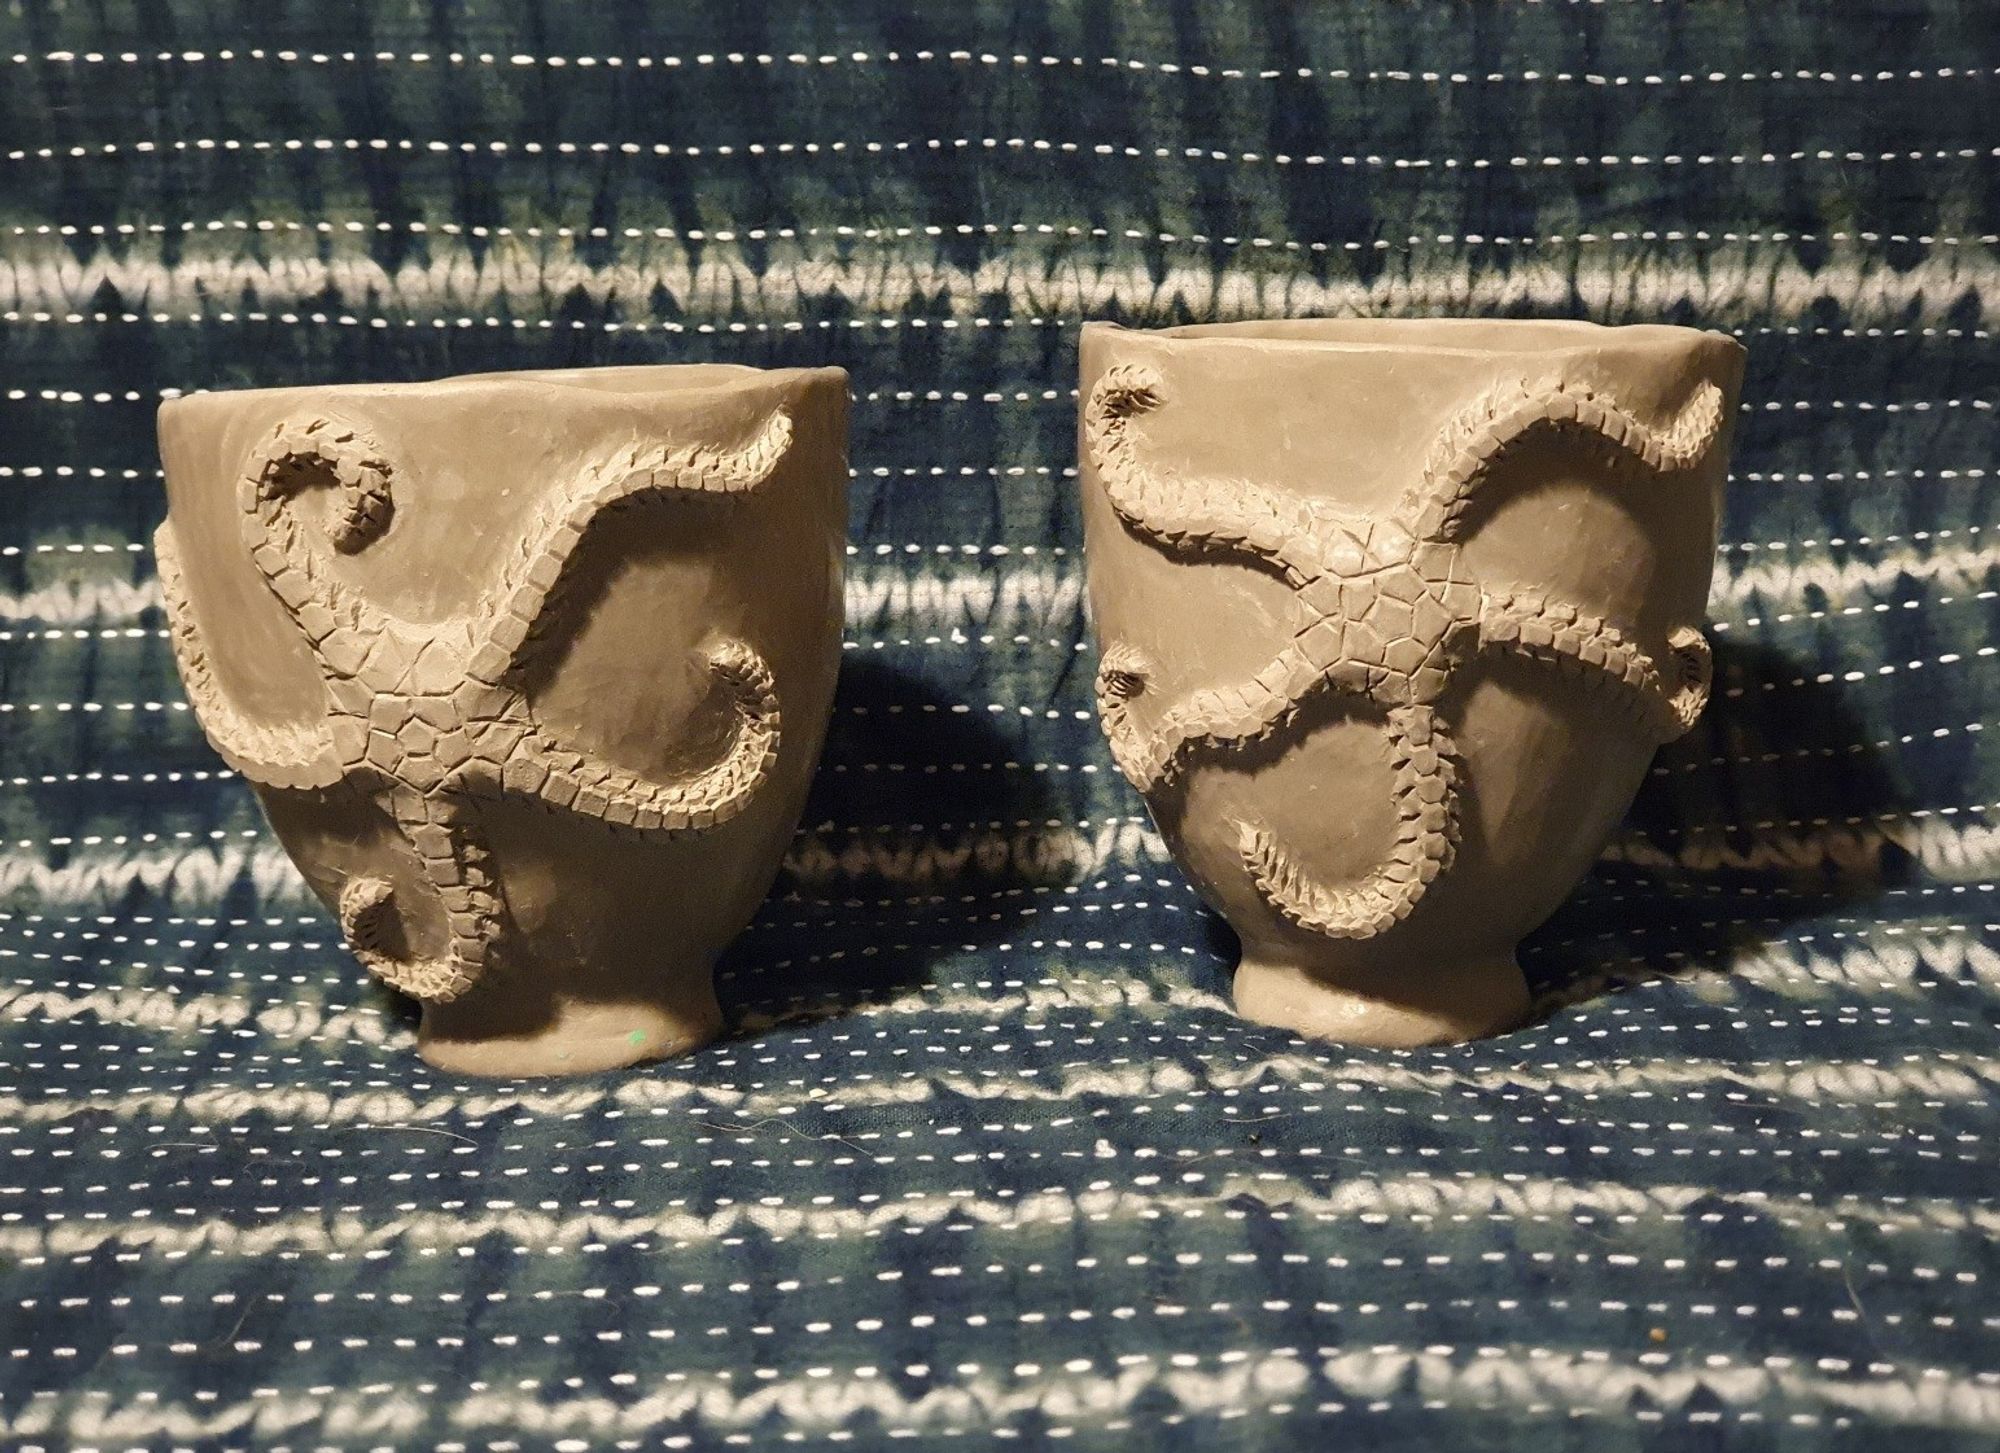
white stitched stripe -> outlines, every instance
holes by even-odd
[[[1377,276],[1320,281],[1299,267],[1230,267],[1178,260],[1161,274],[1138,262],[1094,263],[1079,257],[1045,268],[1002,254],[967,269],[936,257],[926,242],[883,260],[801,255],[775,265],[754,262],[736,245],[708,245],[694,264],[681,246],[661,247],[657,258],[595,265],[572,253],[550,258],[541,248],[502,239],[476,264],[460,244],[392,270],[365,253],[298,252],[264,259],[238,250],[188,256],[169,267],[154,245],[79,263],[66,253],[0,261],[0,289],[12,317],[64,319],[106,287],[147,302],[148,316],[170,319],[216,300],[256,296],[262,316],[305,316],[287,310],[324,297],[381,298],[417,314],[485,308],[499,301],[578,295],[599,306],[669,290],[689,312],[720,311],[712,330],[756,324],[799,330],[803,303],[835,296],[865,317],[842,322],[878,326],[915,308],[954,323],[973,324],[973,312],[1005,299],[1008,323],[1035,317],[1077,319],[1122,310],[1141,317],[1195,303],[1202,318],[1455,312],[1572,311],[1578,298],[1594,317],[1654,319],[1688,306],[1712,326],[1808,317],[1822,301],[1838,302],[1853,323],[1892,326],[1953,321],[1961,301],[2000,298],[2000,268],[1989,249],[1936,249],[1908,268],[1890,267],[1874,250],[1841,245],[1818,267],[1807,267],[1790,247],[1723,244],[1700,264],[1654,255],[1483,259],[1465,253],[1393,255]],[[642,331],[695,331],[703,324],[638,318],[609,325],[574,318],[567,323]],[[494,318],[494,325],[531,325],[528,317]]]

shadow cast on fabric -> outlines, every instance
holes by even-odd
[[[1021,930],[1020,899],[1029,897],[1040,869],[1036,847],[1063,812],[1043,774],[1008,766],[1024,749],[981,713],[954,709],[959,699],[932,680],[850,652],[843,668],[821,764],[796,837],[754,927],[725,952],[716,977],[726,1019],[739,1029],[758,1030],[781,1020],[822,1017],[940,980],[938,971],[957,955],[979,952]]]
[[[1620,831],[1591,874],[1557,913],[1523,943],[1522,958],[1541,1016],[1643,977],[1728,972],[1735,961],[1785,937],[1792,926],[1832,914],[1915,878],[1916,862],[1870,825],[1907,809],[1908,794],[1864,718],[1836,685],[1815,681],[1823,666],[1765,645],[1715,642],[1715,694],[1694,732],[1661,750]]]

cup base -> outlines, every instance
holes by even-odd
[[[684,991],[675,997],[590,999],[550,997],[533,1023],[523,1023],[518,1002],[481,1006],[478,992],[452,1003],[425,1005],[416,1043],[421,1058],[438,1069],[455,1075],[514,1078],[588,1074],[691,1053],[719,1037],[723,1020],[704,965],[697,992]]]
[[[1453,1043],[1499,1034],[1520,1026],[1528,1016],[1531,1001],[1526,981],[1512,952],[1394,973],[1326,970],[1246,951],[1235,973],[1234,1002],[1242,1017],[1318,1040],[1386,1048],[1404,1048]]]

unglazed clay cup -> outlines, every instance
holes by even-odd
[[[256,790],[277,834],[366,967],[422,1003],[419,1052],[446,1071],[513,1076],[591,1071],[694,1049],[720,1031],[711,963],[763,899],[800,812],[829,716],[839,657],[846,502],[844,372],[698,365],[478,375],[427,382],[201,394],[165,404],[158,420],[170,512],[155,541],[177,662],[209,742]]]
[[[1708,697],[1711,655],[1701,631],[1744,353],[1730,338],[1683,328],[1563,322],[1295,320],[1134,331],[1092,324],[1081,341],[1081,454],[1090,600],[1101,648],[1098,708],[1118,766],[1143,794],[1183,869],[1243,940],[1234,998],[1245,1017],[1323,1039],[1393,1046],[1462,1040],[1518,1025],[1530,1004],[1515,948],[1584,875],[1633,798],[1658,744],[1686,732]]]

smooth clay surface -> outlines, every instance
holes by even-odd
[[[711,963],[764,897],[801,808],[828,719],[839,655],[846,486],[844,373],[690,365],[487,375],[428,382],[205,394],[167,403],[158,423],[171,507],[156,541],[177,658],[191,701],[214,747],[256,788],[277,833],[368,969],[421,1002],[420,1052],[447,1071],[512,1076],[589,1071],[687,1051],[719,1032]]]
[[[1708,697],[1712,657],[1699,627],[1708,589],[1743,353],[1730,338],[1685,329],[1532,322],[1327,320],[1202,326],[1145,333],[1092,324],[1082,336],[1081,455],[1091,605],[1100,639],[1099,709],[1118,766],[1143,793],[1186,872],[1243,939],[1235,1000],[1245,1016],[1321,1038],[1387,1046],[1449,1041],[1502,1031],[1521,1021],[1529,1001],[1514,949],[1584,874],[1629,804],[1658,745],[1688,730]]]

